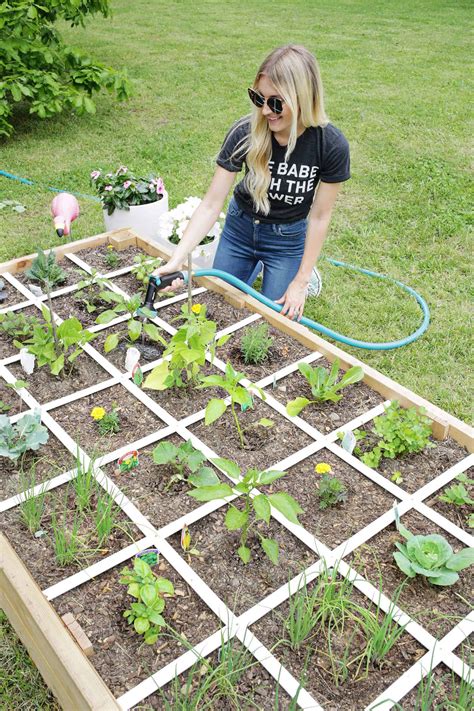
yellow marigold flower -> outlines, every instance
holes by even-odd
[[[91,412],[90,415],[93,419],[97,421],[103,419],[103,418],[106,414],[106,412],[104,408],[100,407],[94,407]]]
[[[328,464],[323,462],[319,462],[315,467],[315,472],[318,474],[325,474],[331,472],[331,466]]]
[[[193,313],[194,313],[198,315],[201,311],[202,309],[202,305],[200,304],[194,304],[191,309]]]
[[[108,243],[107,248],[108,250],[112,250],[114,248],[113,245],[109,244]]]

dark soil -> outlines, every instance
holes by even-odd
[[[165,686],[162,690],[149,696],[140,704],[134,707],[134,711],[149,711],[153,709],[163,710],[166,699],[170,709],[188,699],[189,706],[199,698],[202,705],[210,711],[221,711],[225,709],[231,711],[273,711],[277,708],[281,711],[289,708],[290,699],[284,690],[278,688],[278,698],[276,691],[276,683],[271,676],[235,638],[231,642],[233,670],[237,678],[233,685],[234,693],[227,695],[219,687],[217,681],[220,677],[211,671],[204,675],[204,660],[200,660],[190,669]],[[213,671],[219,668],[220,649],[206,659]],[[200,697],[202,684],[206,684],[208,693]],[[224,673],[228,675],[228,668],[226,664]]]
[[[18,339],[16,336],[11,337],[0,329],[0,359],[8,358],[12,356],[19,355],[19,349],[12,343],[15,339],[23,342],[28,337]],[[26,316],[35,316],[39,322],[43,322],[42,314],[37,308],[33,306],[26,307],[28,308],[18,310],[14,313],[20,313]]]
[[[423,709],[435,711],[451,711],[464,709],[468,711],[472,706],[473,699],[471,694],[471,703],[463,706],[455,705],[456,702],[459,703],[460,679],[456,674],[443,664],[440,664],[419,684],[408,694],[401,699],[399,703],[404,711],[419,711]]]
[[[141,337],[135,342],[128,341],[128,330],[127,321],[115,326],[99,331],[92,344],[99,352],[121,371],[125,371],[125,362],[127,349],[130,347],[138,348],[142,355],[140,360],[142,365],[146,363],[157,360],[162,357],[164,347],[159,343],[150,341],[147,337],[143,342]],[[104,344],[107,337],[113,333],[120,334],[119,346],[105,354],[104,348]],[[163,336],[166,340],[167,334],[163,332]]]
[[[188,562],[235,614],[239,615],[316,561],[316,556],[282,526],[272,519],[269,526],[261,520],[251,530],[247,544],[251,551],[251,561],[246,565],[242,562],[237,553],[240,543],[240,531],[227,531],[224,522],[227,505],[201,520],[191,525],[189,529],[192,537],[192,546],[199,551],[200,556],[188,556]],[[275,539],[279,545],[279,565],[274,565],[266,555],[261,547],[255,530],[265,537]],[[179,534],[169,539],[174,548],[182,554]],[[232,504],[241,508],[241,503],[236,501]]]
[[[111,279],[112,283],[121,289],[130,297],[134,296],[139,293],[143,298],[146,291],[146,287],[139,281],[136,278],[133,274],[127,273],[115,278]]]
[[[9,307],[27,300],[28,297],[25,296],[13,286],[3,278],[1,273],[0,275],[0,281],[4,282],[3,288],[0,290],[6,292],[7,296],[4,300],[0,301],[0,309],[3,309]]]
[[[53,601],[54,607],[61,616],[71,611],[93,644],[94,655],[89,659],[115,696],[119,696],[172,661],[188,649],[219,629],[220,621],[163,558],[153,572],[172,581],[178,594],[174,597],[166,599],[165,618],[172,627],[186,642],[177,640],[167,633],[162,633],[155,646],[143,644],[143,639],[123,617],[123,613],[134,599],[126,593],[126,586],[118,583],[120,571],[126,566],[121,565],[86,583]],[[134,564],[130,560],[128,568]]]
[[[244,319],[249,315],[249,311],[245,309],[237,309],[225,301],[223,296],[213,292],[207,291],[193,298],[193,304],[199,303],[207,306],[206,317],[210,320],[216,322],[218,331]],[[180,315],[182,306],[184,302],[180,301],[166,306],[159,310],[158,316],[177,329],[180,325],[180,321],[172,321],[176,316]]]
[[[94,514],[97,504],[97,496],[93,495],[90,510],[81,514],[76,507],[73,485],[69,484],[67,488],[61,487],[46,494],[44,514],[38,530],[47,531],[45,536],[38,538],[31,534],[26,524],[21,519],[20,506],[9,510],[2,515],[2,530],[10,540],[13,546],[26,565],[40,587],[44,589],[113,553],[125,547],[142,535],[121,510],[117,511],[116,526],[112,531],[107,541],[100,546],[97,537],[94,519]],[[61,568],[56,561],[54,551],[54,537],[51,522],[54,511],[63,530],[71,531],[75,523],[75,517],[82,522],[78,533],[82,545],[76,561]]]
[[[89,454],[99,454],[113,451],[129,442],[134,441],[161,428],[164,423],[120,385],[116,385],[56,409],[51,412],[56,421],[78,442],[79,446],[86,449]],[[98,423],[91,418],[90,413],[94,407],[103,407],[108,414],[112,410],[115,403],[119,407],[120,431],[114,434],[101,436],[99,432]]]
[[[320,541],[330,548],[334,548],[390,509],[394,501],[393,497],[329,451],[323,450],[291,468],[286,476],[276,481],[269,487],[261,487],[265,494],[283,490],[293,496],[304,510],[304,514],[299,516],[302,525]],[[315,472],[315,465],[321,462],[329,464],[333,469],[329,476],[336,477],[343,482],[347,491],[347,501],[324,509],[319,509],[319,500],[316,493],[321,476]]]
[[[469,527],[468,522],[469,516],[474,513],[474,506],[471,504],[465,504],[461,506],[445,502],[440,500],[440,496],[444,494],[450,487],[458,483],[457,477],[427,500],[424,502],[429,506],[458,526],[467,532],[472,534],[472,528]],[[464,484],[470,498],[474,500],[474,484]],[[472,480],[474,479],[474,468],[470,467],[466,472],[467,477]]]
[[[215,387],[210,387],[203,389],[199,389],[191,385],[181,388],[172,388],[161,391],[153,390],[146,388],[144,390],[147,394],[176,419],[181,419],[199,411],[205,408],[210,399],[215,398],[226,398],[228,393],[221,388]],[[201,370],[201,375],[205,376],[213,374],[223,374],[218,369],[207,363]]]
[[[254,323],[237,332],[232,334],[226,344],[217,350],[217,356],[225,362],[230,360],[236,370],[244,373],[250,381],[256,382],[272,372],[276,372],[282,368],[308,355],[311,351],[296,340],[272,327],[269,327],[269,334],[274,340],[264,361],[260,364],[246,364],[240,346],[242,337],[247,330],[255,327]]]
[[[425,627],[431,634],[440,639],[468,614],[472,607],[473,600],[472,587],[472,573],[470,569],[460,570],[458,581],[453,585],[445,587],[432,585],[422,575],[408,580],[394,561],[395,541],[405,542],[396,529],[394,523],[358,549],[350,557],[352,566],[376,587],[380,588],[380,576],[382,576],[382,591],[390,597],[394,595],[396,589],[403,581],[407,581],[400,595],[398,602],[399,607]],[[402,517],[402,524],[414,534],[428,535],[434,533],[443,535],[457,553],[463,547],[461,543],[416,512],[411,511]]]
[[[382,459],[376,470],[390,480],[396,471],[402,474],[402,481],[397,481],[398,485],[409,493],[413,493],[461,460],[468,456],[468,451],[453,439],[449,437],[441,441],[430,437],[433,447],[425,447],[420,453],[409,454],[392,459]],[[360,431],[370,431],[370,426],[360,427]],[[374,444],[379,440],[371,435]]]
[[[3,379],[0,379],[0,403],[2,403],[9,409],[5,409],[0,406],[0,414],[5,414],[10,417],[20,412],[21,410],[21,406],[25,409],[27,409],[24,403],[22,404],[21,398],[19,396],[13,389],[8,387]],[[11,365],[9,369],[13,369]]]
[[[36,484],[43,482],[71,469],[75,463],[74,457],[67,451],[55,436],[49,433],[49,440],[36,451],[27,451],[22,460],[21,456],[15,463],[11,460],[4,457],[0,458],[0,498],[3,500],[23,491],[30,486],[31,478],[34,474]],[[22,484],[26,480],[26,487]]]
[[[47,365],[35,370],[31,375],[27,376],[19,364],[10,365],[9,369],[17,379],[23,379],[27,381],[27,389],[39,403],[45,403],[81,390],[107,379],[111,376],[88,355],[84,352],[74,361],[72,370],[70,371],[71,364],[67,363],[66,367],[67,377],[62,374],[56,376],[52,375]]]
[[[364,708],[426,652],[408,633],[402,636],[378,666],[371,664],[367,669],[364,663],[359,670],[356,662],[349,666],[348,678],[336,684],[335,671],[338,667],[338,663],[348,651],[348,660],[354,659],[366,650],[367,640],[359,625],[350,617],[346,618],[343,631],[333,629],[329,641],[327,625],[316,627],[311,637],[301,644],[298,649],[292,650],[283,623],[289,614],[289,603],[285,602],[251,627],[251,631],[271,650],[275,647],[274,654],[299,681],[304,678],[303,686],[328,711],[352,711]],[[351,595],[351,600],[376,613],[376,607],[370,604],[361,594],[354,590]]]
[[[244,412],[238,412],[240,426],[244,429],[245,449],[241,448],[234,420],[229,405],[225,413],[217,420],[210,425],[206,426],[203,420],[199,422],[189,428],[192,432],[216,452],[218,456],[230,459],[247,469],[251,467],[257,467],[263,470],[270,468],[286,457],[313,442],[311,438],[259,399],[255,398],[254,409],[249,409]],[[264,427],[256,424],[263,418],[270,419],[275,424],[271,427]]]
[[[86,249],[75,252],[76,255],[94,269],[101,273],[105,273],[115,271],[128,265],[132,265],[134,256],[144,254],[143,250],[133,246],[128,247],[122,250],[115,248],[110,251],[105,244],[91,249]],[[112,267],[108,266],[106,261],[107,255],[112,251],[118,255],[118,263]]]
[[[335,429],[340,428],[351,420],[383,402],[384,398],[361,381],[345,388],[340,393],[343,397],[336,403],[329,401],[309,405],[302,410],[299,416],[318,430],[325,434]],[[279,400],[286,405],[290,401],[298,397],[304,397],[310,400],[314,399],[308,382],[298,370],[279,381],[276,386],[271,392]],[[321,366],[328,368],[332,366],[326,359],[322,358],[315,363],[310,365],[314,368]]]
[[[57,297],[53,299],[53,309],[55,313],[63,319],[74,317],[78,318],[84,328],[88,328],[94,325],[97,317],[102,312],[111,308],[111,305],[98,298],[95,302],[97,309],[89,314],[85,303],[82,299],[74,297],[76,292]],[[95,289],[92,296],[88,297],[89,301],[93,299],[95,295],[99,295],[100,289]]]
[[[184,481],[175,482],[167,489],[170,479],[174,475],[175,471],[171,465],[158,465],[154,463],[152,455],[153,449],[159,443],[148,449],[139,452],[139,466],[128,472],[119,472],[116,463],[108,465],[104,470],[123,492],[149,520],[156,528],[160,528],[200,506],[202,504],[187,494],[193,487]],[[166,440],[179,447],[184,441],[178,435],[173,435]],[[212,466],[208,461],[204,466]],[[185,472],[188,476],[190,472],[186,468]],[[216,470],[217,475],[224,479]]]

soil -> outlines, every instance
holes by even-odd
[[[10,417],[20,412],[22,406],[24,410],[26,408],[25,404],[22,405],[21,399],[12,388],[7,387],[4,380],[0,378],[0,402],[9,407],[6,409],[0,406],[0,415],[5,414]]]
[[[471,700],[471,705],[458,706],[453,704],[459,700],[460,678],[447,667],[443,664],[439,664],[431,673],[431,679],[425,677],[424,681],[416,686],[412,691],[400,700],[401,711],[419,711],[422,709],[429,709],[435,711],[452,711],[463,708],[469,711],[470,706],[472,707],[472,697]],[[453,705],[449,705],[451,701]]]
[[[84,301],[75,297],[74,293],[70,293],[53,299],[53,309],[55,313],[63,319],[67,319],[71,317],[76,317],[81,323],[84,328],[89,328],[94,325],[99,314],[111,307],[111,305],[99,299],[95,304],[97,308],[94,312],[89,313]],[[89,298],[89,300],[99,293],[100,289],[98,287]]]
[[[16,463],[5,457],[0,458],[0,499],[3,500],[23,491],[31,485],[31,479],[34,474],[36,484],[43,482],[71,469],[75,463],[74,457],[68,452],[54,435],[49,433],[49,440],[36,451],[27,451],[23,458],[19,458]]]
[[[469,516],[474,513],[474,505],[466,504],[461,506],[445,502],[440,500],[440,496],[444,494],[450,487],[459,482],[456,478],[424,502],[429,506],[468,533],[472,534],[472,528],[469,527],[468,522]],[[474,484],[464,484],[470,498],[474,500]],[[474,466],[465,471],[468,478],[474,481]]]
[[[68,487],[60,487],[45,495],[45,507],[39,530],[47,533],[38,539],[29,531],[27,526],[21,519],[20,506],[10,509],[2,515],[2,530],[7,536],[37,582],[43,589],[52,585],[86,567],[116,552],[143,536],[122,511],[118,510],[116,518],[116,526],[112,531],[106,542],[99,546],[95,528],[94,515],[97,505],[97,496],[93,494],[90,510],[81,514],[76,507],[73,485],[69,483]],[[60,567],[55,559],[53,529],[51,523],[54,511],[61,527],[66,531],[71,531],[76,523],[81,520],[78,534],[81,541],[81,546],[77,560],[69,565]]]
[[[470,612],[473,603],[472,574],[470,568],[459,572],[459,581],[452,585],[444,587],[432,585],[424,577],[419,575],[412,579],[407,579],[393,559],[396,541],[405,542],[397,530],[394,523],[374,537],[366,544],[357,549],[350,557],[351,565],[378,589],[382,578],[382,591],[393,599],[397,587],[406,580],[398,601],[398,606],[422,625],[439,640]],[[451,545],[456,553],[464,547],[461,543],[416,512],[411,511],[402,517],[402,524],[414,534],[428,535],[436,533],[442,535]]]
[[[474,631],[466,638],[464,642],[459,645],[454,651],[455,654],[461,658],[466,665],[470,666],[474,666]]]
[[[206,317],[210,320],[216,322],[218,331],[244,319],[250,315],[248,310],[235,308],[225,301],[223,296],[213,292],[207,291],[194,297],[193,303],[198,303],[207,306]],[[182,306],[186,302],[179,301],[159,309],[158,316],[169,323],[176,328],[180,325],[180,321],[172,321],[176,316],[180,315]]]
[[[17,379],[23,379],[28,382],[27,389],[39,403],[45,403],[73,393],[110,378],[109,374],[88,355],[84,352],[73,362],[73,369],[69,371],[71,364],[67,364],[66,369],[68,373],[67,376],[60,375],[56,376],[52,375],[47,365],[35,370],[32,374],[27,376],[19,364],[13,364],[8,367]]]
[[[468,456],[468,450],[449,437],[441,441],[430,437],[431,446],[425,447],[420,453],[408,454],[391,459],[382,459],[376,470],[390,480],[395,472],[400,472],[403,480],[398,480],[397,484],[409,493],[413,493],[461,460]],[[361,431],[370,431],[370,425],[360,428]],[[372,437],[374,445],[377,439]]]
[[[17,290],[17,289],[4,279],[2,279],[2,275],[0,273],[0,280],[4,282],[3,286],[0,290],[5,291],[7,295],[4,300],[0,301],[0,309],[3,309],[9,307],[27,300],[27,297]]]
[[[249,652],[245,653],[243,646],[234,638],[230,643],[233,662],[233,670],[238,678],[232,685],[234,690],[233,695],[226,695],[217,684],[218,674],[213,676],[214,683],[210,683],[210,677],[204,674],[205,669],[204,660],[199,660],[196,665],[165,686],[162,690],[149,696],[140,704],[133,707],[133,711],[150,711],[154,709],[163,710],[165,699],[171,709],[188,699],[189,706],[199,698],[201,683],[208,685],[208,693],[199,701],[209,711],[244,711],[273,711],[277,708],[281,711],[289,709],[290,699],[283,689],[278,689],[278,698],[276,691],[276,683],[271,676],[255,659]],[[219,666],[220,650],[206,658],[212,669],[216,670]],[[226,663],[225,672],[228,675],[228,667]]]
[[[111,387],[51,411],[53,417],[89,454],[94,455],[113,451],[129,442],[132,442],[163,427],[163,422],[119,384]],[[112,410],[115,403],[119,409],[120,429],[118,433],[102,436],[99,432],[98,423],[91,418],[90,413],[94,407],[103,407],[109,414]]]
[[[143,343],[141,336],[137,341],[133,342],[129,341],[127,337],[128,331],[127,321],[115,326],[99,331],[92,344],[99,352],[121,371],[125,371],[125,366],[126,352],[129,347],[137,348],[141,353],[141,363],[143,364],[157,360],[162,357],[164,347],[159,343],[150,341],[147,337]],[[105,354],[104,348],[104,344],[107,337],[113,333],[120,334],[121,338],[117,347]],[[163,332],[163,337],[167,339],[167,334]]]
[[[330,549],[334,548],[370,523],[392,507],[394,500],[392,496],[327,450],[321,450],[288,470],[287,476],[277,480],[270,487],[261,487],[262,491],[267,494],[284,490],[296,499],[305,513],[298,516],[302,525]],[[321,476],[315,472],[315,465],[322,462],[329,464],[333,468],[330,476],[336,477],[344,483],[347,493],[347,500],[325,509],[320,509],[316,491]]]
[[[104,470],[123,492],[149,520],[155,528],[160,528],[195,509],[202,504],[187,494],[193,488],[184,481],[175,482],[167,490],[170,478],[176,472],[171,465],[158,465],[153,462],[152,453],[155,445],[148,449],[139,451],[139,466],[128,472],[119,472],[116,463],[108,465]],[[164,441],[170,442],[179,447],[184,441],[178,435],[173,435]],[[217,475],[222,479],[225,478],[215,469]],[[213,467],[208,461],[204,465]],[[185,473],[189,475],[190,471],[186,469]]]
[[[238,616],[316,561],[316,556],[282,526],[272,518],[269,525],[260,520],[251,530],[247,543],[251,551],[251,561],[245,565],[236,553],[240,543],[240,531],[227,531],[224,520],[228,506],[225,506],[189,527],[192,538],[192,546],[198,550],[200,555],[188,555],[188,562],[196,572],[226,604]],[[266,555],[261,547],[255,530],[265,537],[275,539],[279,545],[279,565],[274,565]],[[178,552],[182,553],[180,543],[180,535],[174,535],[169,541]],[[242,504],[237,500],[232,504],[241,509]]]
[[[145,297],[146,287],[142,283],[138,281],[134,275],[130,273],[127,273],[115,278],[111,279],[111,282],[124,291],[130,297],[131,297],[139,293],[143,299],[144,295]]]
[[[357,662],[350,666],[348,678],[336,684],[335,671],[348,651],[348,661],[365,651],[367,644],[367,640],[361,629],[349,615],[346,619],[342,631],[333,630],[329,641],[326,625],[316,627],[311,637],[301,644],[298,649],[292,650],[283,623],[289,614],[289,603],[285,602],[267,615],[250,628],[260,641],[267,646],[291,673],[299,680],[303,680],[304,687],[326,711],[353,711],[357,709],[363,709],[426,652],[409,634],[403,634],[378,666],[372,664],[366,669],[365,663],[359,671]],[[351,600],[376,613],[376,607],[370,604],[361,594],[353,590]],[[309,585],[307,590],[311,591],[313,586]]]
[[[241,448],[234,420],[229,405],[226,411],[218,420],[207,426],[201,421],[189,427],[192,432],[216,452],[218,456],[227,458],[236,462],[243,468],[257,467],[263,470],[270,468],[286,457],[313,442],[311,438],[259,399],[255,398],[254,408],[243,412],[238,411],[239,422],[244,431],[245,448]],[[263,418],[271,420],[274,424],[270,427],[265,427],[256,424]]]
[[[187,386],[182,388],[172,388],[161,391],[153,390],[146,388],[144,390],[147,394],[176,419],[181,419],[199,411],[205,408],[210,399],[215,398],[226,398],[228,393],[221,388],[215,387],[209,387],[202,390],[192,386]],[[207,363],[201,368],[201,375],[205,376],[213,374],[223,374],[218,369]]]
[[[109,250],[105,244],[91,249],[85,249],[74,253],[90,266],[101,273],[108,273],[133,264],[133,258],[138,255],[143,254],[143,250],[133,246],[128,247],[122,250],[117,249]],[[107,254],[111,251],[115,252],[118,257],[118,261],[117,266],[109,267],[106,262]]]
[[[338,394],[342,394],[342,398],[336,404],[329,401],[309,405],[301,411],[299,416],[321,432],[325,434],[337,428],[341,428],[351,420],[383,402],[384,398],[361,381],[346,387]],[[279,381],[271,392],[275,398],[286,404],[297,397],[304,397],[310,400],[314,399],[308,382],[298,370]],[[321,367],[330,368],[331,364],[324,358],[320,358],[312,367]]]
[[[1,330],[0,331],[0,359],[3,359],[19,355],[19,350],[13,343],[16,337],[11,337]],[[16,313],[20,313],[26,316],[35,316],[39,322],[44,322],[40,311],[35,306],[30,306],[26,308],[18,310]],[[25,338],[20,339],[22,342],[27,339]]]
[[[155,646],[143,644],[143,639],[123,617],[123,613],[134,600],[126,593],[126,585],[119,584],[119,573],[125,566],[121,565],[78,587],[53,601],[54,606],[60,615],[71,612],[93,644],[94,654],[89,659],[116,697],[121,695],[195,645],[219,629],[221,625],[218,619],[165,560],[161,559],[158,565],[153,567],[154,573],[173,581],[177,595],[166,599],[166,607],[163,614],[168,623],[181,638],[181,642],[166,632],[162,632]],[[134,564],[130,560],[128,568]]]
[[[225,362],[230,360],[236,370],[244,373],[250,381],[256,382],[272,372],[276,372],[282,368],[308,355],[311,351],[296,340],[272,327],[269,327],[269,336],[273,337],[273,342],[264,361],[260,364],[246,364],[240,346],[242,337],[247,330],[255,327],[255,323],[231,335],[231,336],[225,345],[218,349],[217,356]]]

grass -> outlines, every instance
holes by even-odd
[[[433,319],[424,338],[403,349],[381,352],[346,350],[465,421],[472,420],[472,392],[468,391],[470,315],[467,308],[470,299],[468,156],[469,126],[468,35],[459,30],[467,25],[470,5],[466,0],[391,0],[385,3],[351,0],[329,3],[294,0],[277,5],[269,0],[248,0],[238,3],[204,0],[197,5],[173,0],[152,7],[146,0],[114,0],[112,20],[94,19],[83,29],[62,28],[67,39],[102,62],[127,69],[135,91],[131,100],[119,105],[105,93],[98,97],[96,115],[81,117],[70,114],[39,122],[20,109],[15,116],[16,134],[2,145],[2,169],[36,182],[32,187],[1,178],[0,195],[26,205],[24,214],[1,210],[0,262],[58,243],[48,211],[53,194],[44,185],[90,194],[88,175],[93,168],[114,168],[123,162],[137,171],[155,171],[164,176],[172,207],[193,193],[202,197],[214,169],[213,159],[231,122],[249,110],[245,90],[262,58],[275,46],[291,41],[303,43],[318,55],[325,85],[327,109],[332,121],[343,130],[351,143],[352,177],[343,187],[323,254],[387,274],[417,289],[427,299]],[[412,300],[388,282],[357,275],[321,261],[324,288],[320,298],[308,301],[306,315],[340,332],[362,339],[385,340],[402,337],[419,325],[419,313]],[[40,687],[19,673],[11,682],[10,695],[21,708],[48,707]],[[81,217],[73,226],[75,240],[104,231],[99,203],[80,198]],[[25,664],[22,648],[13,647],[7,653],[22,671]],[[16,701],[23,692],[28,706]]]

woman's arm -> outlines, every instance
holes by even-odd
[[[320,182],[313,205],[309,214],[304,253],[301,262],[298,272],[282,297],[275,302],[283,304],[281,313],[292,319],[299,320],[303,314],[307,286],[311,278],[312,270],[319,256],[328,231],[332,212],[341,183],[326,183]]]
[[[236,174],[218,166],[215,171],[212,181],[202,201],[194,213],[179,243],[167,264],[153,272],[159,275],[177,271],[186,260],[187,256],[192,249],[202,241],[217,220],[225,201],[234,181]],[[177,281],[174,288],[181,283]]]

